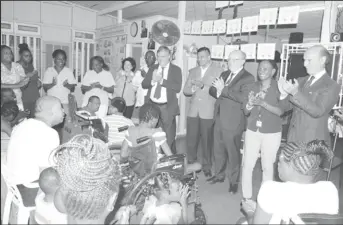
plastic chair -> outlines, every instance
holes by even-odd
[[[30,212],[36,209],[34,208],[36,207],[25,207],[20,193],[16,185],[12,183],[10,177],[13,177],[9,171],[6,165],[1,165],[1,173],[4,179],[7,186],[7,193],[4,207],[2,224],[9,224],[9,220],[11,209],[12,202],[18,207],[17,224],[28,224],[30,216]],[[37,188],[39,184],[34,184],[33,183],[29,184],[23,185],[30,188]]]

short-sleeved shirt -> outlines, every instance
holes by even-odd
[[[145,71],[143,72],[147,73],[149,69],[147,66],[144,66],[141,70],[137,70],[134,77],[132,81],[133,85],[137,87],[136,98],[136,102],[135,106],[137,107],[141,107],[144,103],[145,99],[146,94],[147,96],[148,90],[149,89],[143,89],[141,85],[144,78],[142,75],[142,71]]]
[[[122,143],[124,140],[126,135],[128,135],[128,134],[127,130],[119,133],[118,128],[126,126],[134,126],[133,121],[121,115],[109,115],[105,117],[104,120],[107,124],[109,128],[108,137],[110,143]]]
[[[87,71],[85,75],[83,80],[82,85],[89,86],[93,83],[99,82],[102,86],[106,87],[110,87],[115,85],[115,83],[114,79],[112,75],[109,71],[103,70],[99,73],[97,73],[93,70],[89,70],[91,71]],[[87,105],[89,97],[94,96],[98,96],[102,105],[108,105],[109,100],[112,96],[113,95],[99,88],[94,88],[89,91],[86,92],[83,99],[82,106],[83,107]]]
[[[19,82],[26,77],[25,72],[22,66],[18,63],[12,62],[11,70],[8,70],[6,66],[2,63],[1,64],[1,83],[4,84],[15,84]],[[20,88],[13,89],[13,90],[16,96],[17,103],[20,104],[22,103],[22,93],[20,89]]]
[[[138,87],[133,84],[134,73],[132,72],[130,76],[131,76],[132,80],[131,82],[127,82],[125,73],[123,71],[119,71],[116,77],[116,81],[117,85],[115,89],[115,95],[118,97],[123,97],[125,101],[127,106],[131,106],[135,105],[136,99],[136,92],[138,88]]]
[[[13,182],[16,184],[21,184],[30,183],[39,179],[40,168],[45,168],[53,166],[49,158],[52,151],[59,146],[60,140],[57,131],[50,127],[42,121],[34,119],[26,119],[15,127],[12,132],[7,151],[7,166],[13,175]]]
[[[47,95],[53,96],[59,98],[62,104],[68,104],[68,95],[70,92],[70,90],[62,85],[67,79],[69,84],[77,84],[77,83],[72,71],[69,68],[65,67],[58,73],[54,67],[49,67],[46,71],[43,78],[43,84],[50,84],[53,82],[53,78],[56,77],[56,85],[51,88],[47,91]]]
[[[339,203],[338,190],[332,182],[328,181],[321,181],[311,184],[303,184],[292,182],[285,182],[285,183],[273,181],[267,181],[262,184],[257,198],[259,206],[267,213],[273,215],[273,221],[276,222],[280,219],[289,219],[299,214],[308,213],[337,214],[339,209]]]
[[[262,123],[261,127],[259,127],[259,132],[264,133],[276,133],[281,132],[282,122],[281,117],[270,112],[264,108],[259,106],[254,106],[249,115],[247,121],[247,128],[252,131],[257,131],[258,127],[257,126],[257,122],[259,119]],[[270,86],[267,90],[264,97],[264,101],[270,105],[278,107],[279,105],[279,101],[280,93],[278,89],[277,82],[272,78]],[[251,88],[251,92],[255,95],[260,92],[261,83],[256,81]]]
[[[35,219],[38,224],[68,224],[67,217],[67,215],[59,212],[56,208],[54,204],[54,202],[47,202],[44,200],[45,196],[46,195],[42,192],[37,195],[35,202],[36,206],[35,211]]]

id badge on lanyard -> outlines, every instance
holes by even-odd
[[[256,123],[256,127],[261,128],[262,126],[261,115],[261,111],[260,113],[261,109],[261,106],[259,106],[259,110],[257,111],[259,111],[259,115],[257,120]]]

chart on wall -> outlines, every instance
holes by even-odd
[[[97,55],[102,56],[105,62],[110,68],[111,73],[112,73],[114,77],[119,70],[120,70],[122,61],[125,57],[125,48],[127,41],[127,35],[120,35],[118,36],[108,37],[100,39],[97,42]]]

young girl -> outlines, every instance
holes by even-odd
[[[150,196],[146,199],[145,204],[143,210],[144,215],[141,220],[141,224],[176,224],[180,223],[183,224],[187,224],[187,199],[190,193],[188,186],[184,186],[178,181],[168,176],[168,183],[169,189],[165,188],[162,182],[159,178],[155,178],[155,185],[156,187],[155,194]]]

